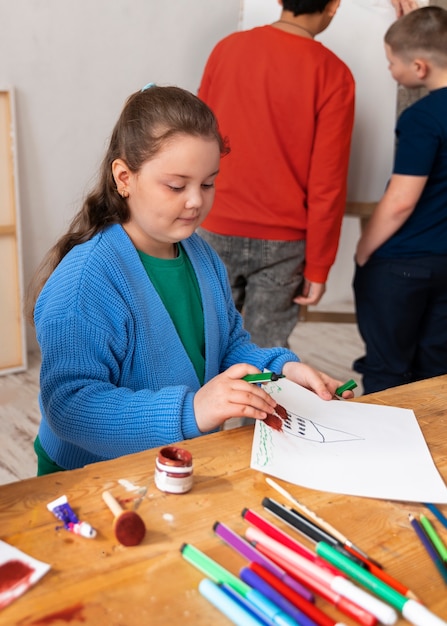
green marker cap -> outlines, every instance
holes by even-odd
[[[225,583],[229,585],[236,591],[245,597],[251,588],[238,577],[234,575],[208,556],[190,544],[184,543],[181,548],[181,553],[184,558],[203,573],[217,583]]]
[[[336,395],[341,396],[344,391],[351,390],[355,389],[357,387],[357,383],[352,379],[351,379],[336,389],[335,394]]]

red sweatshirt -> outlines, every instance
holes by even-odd
[[[217,44],[208,60],[198,95],[215,111],[222,134],[228,138],[232,152],[221,160],[221,170],[216,182],[216,197],[212,210],[202,225],[206,229],[219,234],[273,240],[306,240],[306,278],[313,282],[325,282],[336,255],[346,198],[346,184],[354,111],[354,79],[346,65],[319,42],[291,34],[268,25],[230,35]]]

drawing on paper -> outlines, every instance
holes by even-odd
[[[273,430],[262,422],[260,422],[260,432],[259,445],[256,451],[256,461],[259,466],[264,467],[269,463],[272,457],[273,445],[274,447],[272,434]]]
[[[278,403],[272,415],[267,416],[263,423],[277,431],[284,432],[299,438],[321,443],[335,443],[359,440],[363,440],[364,438],[353,433],[336,428],[325,426],[313,420],[286,409]],[[269,383],[266,387],[266,391],[271,394],[282,390],[278,385]]]
[[[283,432],[291,435],[297,437],[311,441],[321,443],[335,443],[359,440],[363,440],[363,437],[339,429],[327,427],[315,421],[306,418],[290,411],[285,411],[287,416],[283,421]]]
[[[264,467],[268,465],[273,455],[273,450],[274,444],[272,434],[273,430],[285,434],[286,437],[296,437],[314,443],[336,443],[365,440],[364,438],[353,433],[334,428],[331,428],[287,410],[280,405],[276,405],[274,414],[260,422],[260,445],[257,455],[257,463]],[[277,420],[281,421],[282,427],[278,428]]]
[[[281,388],[270,388],[270,383],[264,387],[278,405],[275,412],[282,422],[282,431],[276,430],[261,420],[257,420],[255,425],[250,467],[280,479],[311,489],[350,495],[403,501],[447,503],[447,488],[433,461],[413,411],[397,407],[356,402],[326,401],[311,391],[287,379],[281,379]]]

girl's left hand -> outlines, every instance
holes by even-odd
[[[289,379],[314,392],[321,398],[325,400],[330,400],[334,398],[336,389],[341,386],[344,382],[335,379],[322,372],[315,369],[310,366],[300,362],[290,362],[285,363],[282,369],[282,373]],[[354,397],[353,391],[347,390],[341,395],[345,399],[350,399]]]

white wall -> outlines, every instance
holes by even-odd
[[[21,209],[24,277],[26,285],[45,252],[65,229],[76,211],[98,168],[110,133],[127,96],[150,81],[181,86],[196,92],[208,54],[219,39],[240,27],[246,28],[276,20],[281,10],[276,0],[115,0],[0,0],[0,87],[15,89],[19,189]],[[387,0],[342,0],[342,5],[330,27],[320,38],[350,65],[356,77],[358,97],[357,116],[349,183],[351,200],[375,200],[380,196],[391,168],[395,97],[394,85],[388,75],[382,48],[382,34],[395,17]],[[356,220],[346,218],[340,248],[324,302],[344,300],[351,296],[352,252],[359,232]],[[28,340],[33,348],[33,331],[28,329]]]
[[[343,0],[329,28],[316,38],[342,58],[352,71],[356,82],[356,112],[348,184],[348,200],[370,202],[380,199],[392,169],[396,104],[396,85],[389,74],[383,44],[383,36],[388,27],[396,18],[390,0]],[[350,300],[352,296],[351,283],[354,269],[353,256],[360,232],[357,218],[346,217],[344,221],[336,262],[331,272],[322,305]],[[278,19],[281,9],[275,0],[245,0],[242,27],[247,28],[266,23],[270,23]]]
[[[17,154],[24,260],[24,277],[26,285],[45,252],[65,229],[76,211],[96,172],[103,155],[109,135],[127,96],[149,82],[178,85],[196,92],[206,60],[214,44],[222,37],[238,28],[241,0],[78,0],[0,0],[0,87],[14,87],[16,103]],[[29,328],[27,337],[32,348],[34,344],[33,333]]]

